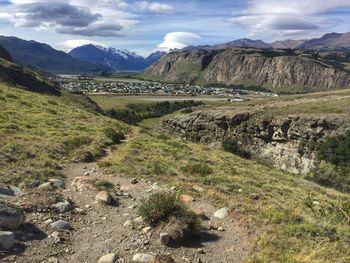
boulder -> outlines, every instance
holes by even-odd
[[[112,253],[105,255],[101,257],[98,261],[98,263],[112,263],[116,262],[117,258],[116,254]]]
[[[223,219],[228,216],[229,208],[227,207],[223,207],[225,208],[222,208],[218,210],[214,213],[214,217],[221,219]]]
[[[0,200],[0,228],[13,230],[17,229],[20,225],[24,223],[25,219],[25,218],[22,212],[19,208],[14,205],[2,200]]]
[[[101,191],[96,195],[95,200],[96,202],[103,205],[111,205],[112,203],[112,198],[110,194],[106,191]]]
[[[69,222],[68,222],[64,220],[58,220],[58,221],[51,223],[51,227],[52,227],[58,230],[71,230],[72,228]]]
[[[148,263],[152,262],[153,259],[154,261],[154,256],[150,254],[146,253],[138,253],[133,256],[132,262],[143,263]]]
[[[171,238],[170,234],[166,233],[160,233],[160,243],[165,246],[169,246],[171,244],[172,236]]]
[[[52,187],[52,186],[51,182],[46,182],[41,184],[37,187],[40,189],[47,189]]]
[[[13,246],[15,242],[15,237],[13,232],[4,231],[0,231],[0,248],[7,250],[11,249]]]

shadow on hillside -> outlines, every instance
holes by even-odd
[[[175,242],[170,245],[171,247],[176,248],[182,247],[191,248],[200,248],[204,246],[203,244],[206,243],[214,242],[218,241],[221,237],[220,236],[208,231],[202,231],[199,237],[190,237],[185,239],[180,242]]]

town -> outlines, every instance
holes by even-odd
[[[116,79],[112,80],[100,79],[88,79],[90,80],[74,79],[76,80],[65,81],[61,81],[61,86],[66,89],[86,93],[110,93],[119,94],[166,95],[198,96],[203,95],[208,95],[231,98],[235,101],[239,101],[243,99],[238,96],[253,94],[264,96],[274,97],[279,95],[273,93],[261,91],[250,91],[237,88],[222,86],[205,86],[185,84],[173,84],[148,81],[144,81],[127,79]]]

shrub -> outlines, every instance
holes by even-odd
[[[106,128],[104,131],[105,136],[110,139],[113,143],[117,144],[121,142],[121,140],[125,139],[125,137],[123,133],[119,132],[112,128]]]
[[[176,211],[179,211],[181,205],[177,199],[176,195],[166,192],[159,192],[151,195],[147,200],[143,200],[139,209],[139,213],[144,219],[148,223],[152,225],[157,225],[162,221],[166,221],[172,216],[174,216]]]
[[[205,176],[209,175],[213,173],[213,169],[207,164],[203,163],[199,163],[195,164],[188,164],[185,166],[180,168],[184,173],[188,173],[192,175],[196,175]]]
[[[64,143],[64,144],[66,147],[67,151],[73,150],[74,149],[78,147],[83,145],[87,145],[91,143],[92,139],[86,136],[71,136],[73,137],[69,137]]]
[[[104,180],[99,180],[95,182],[94,185],[97,189],[101,191],[106,190],[110,190],[114,189],[114,184],[108,181]]]
[[[248,159],[251,158],[251,153],[242,147],[237,140],[231,137],[227,137],[229,138],[225,138],[222,142],[222,149],[226,151],[240,156],[241,157]]]

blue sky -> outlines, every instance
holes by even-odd
[[[119,48],[126,48],[145,55],[155,50],[167,50],[171,48],[179,48],[189,45],[211,44],[222,43],[241,38],[261,39],[268,42],[286,39],[307,39],[320,36],[329,32],[350,32],[350,0],[213,0],[179,0],[175,1],[163,0],[153,1],[133,0],[0,0],[0,34],[15,36],[29,40],[34,40],[47,43],[56,48],[67,51],[76,46],[88,43],[92,43]]]

